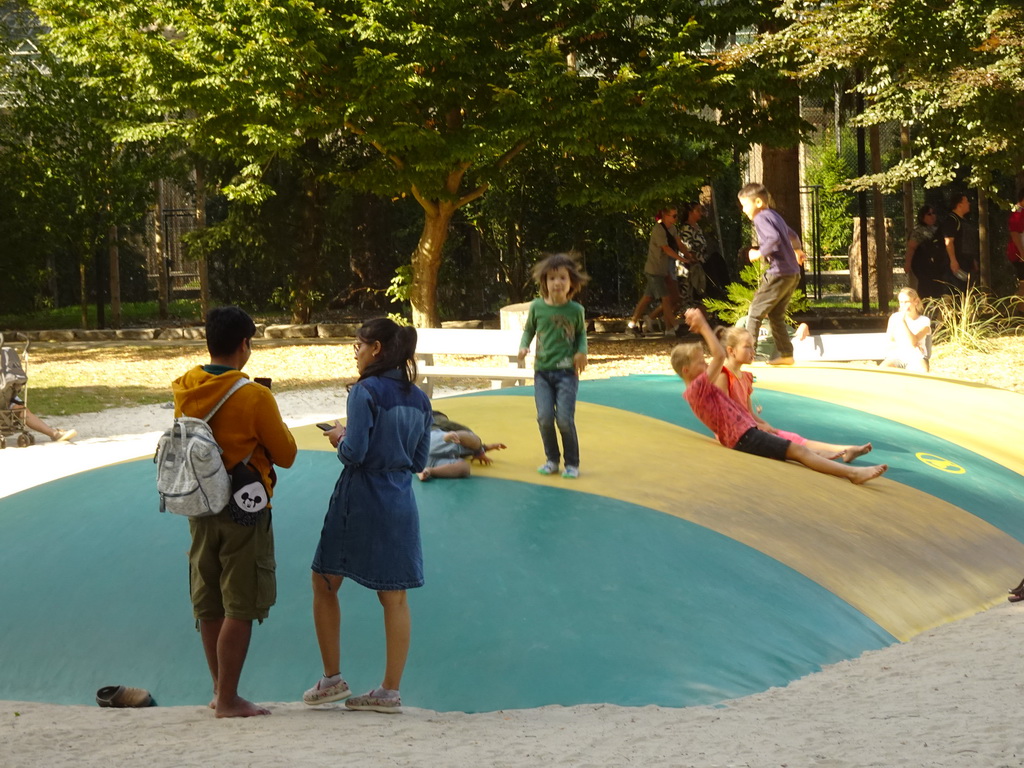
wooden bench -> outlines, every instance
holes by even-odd
[[[417,329],[418,338],[416,355],[418,374],[418,384],[429,397],[433,396],[434,380],[444,378],[477,379],[490,381],[492,389],[532,383],[534,376],[530,357],[523,363],[518,358],[519,345],[523,332],[516,330],[441,328]],[[492,357],[503,358],[508,362],[504,365],[444,365],[435,363],[436,354],[469,358],[474,357]]]

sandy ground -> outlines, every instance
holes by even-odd
[[[269,703],[273,716],[220,722],[201,707],[158,707],[141,711],[0,701],[0,766],[15,768],[66,766],[272,766],[323,765],[495,767],[558,766],[827,766],[832,767],[959,766],[981,768],[1024,765],[1024,731],[1016,730],[1014,717],[1024,691],[1024,667],[1016,657],[1017,634],[1024,622],[1024,604],[1008,604],[933,630],[910,641],[831,666],[792,684],[717,706],[680,709],[594,705],[472,714],[435,712],[408,705],[402,715],[350,712],[336,705],[313,709],[296,702]],[[152,406],[54,420],[56,426],[78,428],[81,437],[72,444],[47,444],[0,452],[1,496],[57,476],[150,452],[170,417],[170,410]],[[344,413],[344,389],[284,393],[278,397],[283,415],[292,426],[328,419]],[[197,644],[194,662],[204,664]]]

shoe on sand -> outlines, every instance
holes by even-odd
[[[140,688],[124,686],[106,686],[97,690],[96,699],[97,703],[100,707],[121,708],[138,708],[154,706],[155,702],[149,692]]]
[[[400,713],[402,709],[401,698],[397,691],[392,692],[379,688],[362,695],[349,698],[345,703],[346,707],[353,710],[372,711],[390,714]]]
[[[794,358],[791,356],[780,356],[767,361],[767,365],[776,366],[787,366],[794,365]]]
[[[56,429],[51,439],[54,442],[67,442],[72,440],[77,435],[77,431],[73,429],[65,430]]]
[[[351,691],[346,681],[340,677],[334,684],[326,682],[332,678],[322,677],[315,686],[306,691],[303,696],[304,703],[311,706],[344,700],[351,696]]]

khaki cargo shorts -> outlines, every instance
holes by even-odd
[[[276,602],[276,566],[270,510],[253,527],[237,525],[227,513],[189,520],[192,537],[192,544],[189,553],[191,599],[196,620],[204,621],[226,618],[261,621],[268,616],[270,607]]]

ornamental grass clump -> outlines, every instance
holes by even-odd
[[[1004,335],[1019,333],[1024,327],[1024,319],[1019,315],[1021,300],[1015,296],[999,298],[991,296],[974,287],[966,291],[954,293],[940,298],[925,300],[925,313],[932,319],[935,342],[947,344],[959,350],[985,352],[990,348],[990,339]]]

